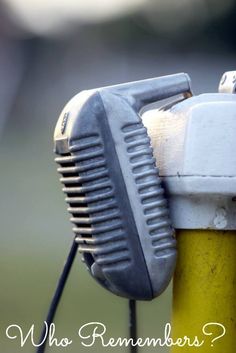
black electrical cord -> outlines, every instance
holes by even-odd
[[[49,309],[47,316],[46,321],[45,321],[47,325],[44,324],[41,334],[38,347],[36,353],[44,353],[46,348],[46,344],[48,339],[48,334],[47,327],[49,331],[51,323],[52,324],[62,295],[71,269],[76,255],[77,254],[78,244],[75,236],[71,247],[62,272],[60,277],[52,300]],[[129,300],[129,335],[131,339],[135,342],[137,338],[137,330],[136,307],[136,300]],[[138,353],[137,346],[130,345],[130,353]]]
[[[137,320],[136,305],[136,301],[134,300],[129,300],[129,335],[133,342],[135,343],[137,339]],[[134,345],[130,344],[130,353],[137,353],[138,351],[138,350],[137,346],[132,346]]]
[[[46,321],[48,329],[52,323],[55,316],[56,312],[58,306],[66,283],[77,252],[78,247],[78,243],[74,237],[74,239],[67,258],[62,272],[60,277],[52,300],[49,309]],[[37,353],[44,353],[45,351],[48,335],[45,339],[45,335],[47,334],[46,329],[47,331],[46,325],[44,325],[39,342],[39,345],[42,341],[43,342],[38,348],[36,352]]]

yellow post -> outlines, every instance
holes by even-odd
[[[193,338],[196,336],[205,341],[201,347],[186,347],[172,346],[171,353],[197,352],[202,353],[236,353],[236,231],[193,230],[181,230],[177,232],[178,254],[177,266],[174,278],[173,299],[172,336],[174,339],[186,336]],[[223,329],[220,325],[225,326],[226,332],[223,337],[217,338],[223,333]],[[203,326],[209,323],[219,323],[205,326],[205,335],[202,331]]]
[[[162,110],[154,110],[143,114],[143,120],[150,136],[159,171],[163,179],[166,192],[169,197],[170,213],[173,226],[177,229],[178,260],[174,278],[173,297],[172,338],[177,344],[170,349],[171,353],[186,353],[190,352],[209,353],[236,353],[236,245],[235,180],[236,171],[235,162],[235,138],[232,132],[236,130],[235,117],[235,96],[230,94],[234,92],[235,84],[232,79],[236,72],[225,73],[220,84],[220,92],[228,92],[224,95],[214,96],[206,94],[188,99],[181,103],[174,103]],[[205,341],[200,347],[186,345],[181,347],[182,343],[189,337],[193,341],[197,335],[199,342]],[[233,227],[235,231],[222,230]]]

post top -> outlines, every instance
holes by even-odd
[[[172,219],[175,228],[186,229],[236,229],[236,139],[236,96],[228,93],[216,93],[214,94],[204,94],[187,99],[174,105],[166,110],[154,110],[144,113],[143,121],[147,128],[151,139],[158,167],[168,193]]]

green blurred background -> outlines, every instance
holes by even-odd
[[[34,348],[29,344],[20,349],[18,340],[6,339],[5,330],[8,325],[19,324],[25,331],[34,323],[37,338],[73,235],[54,161],[53,148],[53,130],[59,114],[65,103],[80,90],[183,71],[191,75],[194,94],[216,91],[222,72],[236,68],[235,53],[235,24],[236,6],[234,1],[186,0],[175,1],[167,0],[98,1],[92,0],[42,1],[1,0],[0,5],[0,136],[1,182],[0,186],[1,222],[0,273],[1,282],[0,303],[0,352],[9,353],[23,352],[28,353],[34,352]],[[114,296],[99,287],[87,273],[78,256],[56,318],[56,336],[74,338],[74,344],[65,349],[52,348],[47,352],[127,352],[125,348],[102,348],[100,344],[93,348],[83,348],[76,333],[82,324],[92,321],[99,321],[107,325],[107,337],[127,336],[128,318],[128,305],[126,300]],[[164,326],[171,319],[171,285],[164,294],[152,302],[138,304],[139,335],[143,337],[162,337]],[[169,352],[166,348],[146,348],[140,352]]]

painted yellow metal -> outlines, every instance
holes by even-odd
[[[190,347],[186,345],[182,347],[176,346],[172,346],[171,353],[199,352],[200,353],[236,353],[236,231],[191,230],[182,230],[177,232],[178,251],[179,251],[177,266],[174,279],[173,292],[172,336],[174,340],[188,336],[193,341],[194,337],[198,335],[199,341],[204,340],[204,344],[200,347]],[[223,328],[221,325],[225,326],[226,332],[224,336],[218,338],[223,332]],[[209,323],[216,323],[205,326],[205,335],[202,331],[203,326]]]

